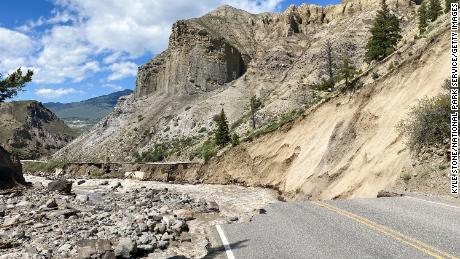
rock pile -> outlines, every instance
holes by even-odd
[[[74,193],[70,192],[71,185],[64,181],[50,183],[47,188],[37,185],[20,193],[14,193],[0,196],[0,250],[1,258],[113,258],[121,258],[142,257],[159,250],[166,249],[171,246],[179,246],[184,242],[188,242],[192,240],[187,222],[191,220],[199,213],[214,212],[219,209],[216,203],[193,199],[187,194],[175,192],[165,189],[152,189],[148,188],[126,189],[117,182],[111,182],[107,185],[100,185],[95,189],[86,192],[79,189]]]

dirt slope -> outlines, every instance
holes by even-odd
[[[353,93],[349,92],[335,97],[324,103],[298,121],[289,129],[266,136],[254,142],[229,151],[203,168],[201,177],[210,182],[232,181],[250,184],[275,186],[292,197],[329,199],[334,198],[373,197],[381,190],[391,186],[400,177],[402,168],[410,164],[410,156],[396,127],[399,121],[405,117],[410,107],[423,97],[436,95],[441,92],[441,84],[449,75],[449,45],[450,35],[447,29],[447,19],[435,25],[440,28],[435,30],[425,39],[418,40],[411,46],[397,53],[374,69],[384,76],[374,82],[370,72],[362,78],[364,85],[361,89]],[[398,64],[395,69],[389,71],[390,64]]]

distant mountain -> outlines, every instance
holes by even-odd
[[[78,102],[68,103],[51,102],[43,104],[60,118],[70,127],[79,131],[84,131],[90,128],[100,120],[111,112],[120,97],[128,95],[132,93],[132,90],[124,90]]]
[[[78,135],[75,131],[71,129],[51,111],[45,107],[40,103],[36,101],[17,101],[17,102],[0,103],[0,146],[2,146],[10,152],[16,155],[22,159],[34,159],[50,155],[64,146]]]

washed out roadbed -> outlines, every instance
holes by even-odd
[[[20,192],[0,194],[0,258],[162,258],[181,256],[188,258],[201,258],[208,254],[209,241],[214,225],[229,222],[246,222],[261,208],[278,200],[275,191],[267,189],[225,185],[183,185],[144,181],[109,179],[67,179],[73,182],[71,187],[62,182],[35,176],[25,176],[34,185]]]

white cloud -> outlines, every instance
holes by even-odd
[[[6,73],[10,72],[20,66],[27,66],[29,63],[29,57],[33,52],[36,47],[36,44],[33,39],[26,35],[22,33],[0,27],[0,73]]]
[[[41,88],[43,89],[38,89],[34,92],[38,95],[44,98],[48,99],[52,99],[60,97],[71,94],[81,93],[81,91],[77,91],[76,89],[72,88],[61,88],[55,89],[45,88]]]
[[[111,81],[119,80],[128,77],[132,76],[136,76],[138,68],[138,67],[135,63],[131,62],[124,62],[120,63],[115,63],[109,66],[109,69],[112,73],[109,75],[108,80]]]

